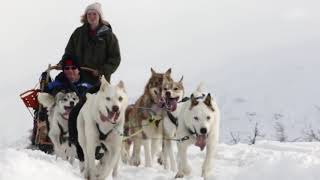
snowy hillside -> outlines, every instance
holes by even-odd
[[[251,146],[243,144],[233,145],[219,144],[216,158],[214,172],[211,176],[212,180],[300,180],[318,180],[320,175],[319,169],[320,167],[320,143],[283,143],[268,141],[260,141],[257,145]],[[19,180],[23,179],[42,180],[54,180],[58,179],[77,180],[83,179],[78,168],[78,161],[73,166],[66,162],[39,151],[24,149],[27,142],[25,141],[6,148],[0,148],[1,157],[0,158],[0,180]],[[173,179],[175,173],[165,170],[157,164],[154,168],[135,167],[121,164],[120,166],[118,179],[123,180],[134,180],[138,179],[159,180],[164,180]],[[191,175],[184,178],[190,180],[200,180],[201,165],[204,157],[204,152],[200,152],[198,148],[193,147],[189,151],[189,159],[192,165],[193,171]]]

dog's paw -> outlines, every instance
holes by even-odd
[[[132,157],[130,161],[130,164],[135,166],[139,166],[141,163],[140,159],[138,158]]]
[[[179,178],[183,178],[185,176],[183,175],[185,174],[181,173],[178,172],[175,177],[175,179]]]
[[[157,160],[157,161],[159,165],[163,165],[164,163],[163,156],[159,156]]]

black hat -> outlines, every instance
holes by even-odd
[[[64,55],[62,58],[61,63],[62,61],[62,68],[64,68],[66,66],[75,66],[79,69],[80,69],[80,65],[78,61],[78,58],[75,56],[68,55]]]

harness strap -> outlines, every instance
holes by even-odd
[[[100,124],[96,123],[96,126],[99,132],[99,140],[105,140],[111,132],[112,132],[113,128],[108,132],[105,134],[100,130],[99,125]]]
[[[62,126],[59,122],[58,124],[58,128],[59,127],[61,133],[60,134],[59,138],[60,144],[61,144],[67,141],[67,136],[66,136],[68,132],[69,131],[64,131]]]
[[[178,118],[174,117],[174,116],[170,111],[166,111],[168,116],[170,120],[176,127],[177,129],[178,125]]]
[[[104,155],[106,151],[107,153],[107,149],[105,145],[103,145],[105,144],[101,142],[99,147],[98,145],[95,150],[95,159],[98,160],[100,160]]]
[[[185,102],[191,99],[189,98],[191,97],[185,97],[180,101],[177,103]],[[201,99],[203,99],[205,96],[205,94],[200,95],[202,96],[195,97],[196,100]]]

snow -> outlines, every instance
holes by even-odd
[[[121,0],[117,1],[101,1],[105,16],[111,23],[120,43],[122,63],[112,78],[112,82],[124,81],[131,102],[135,101],[142,92],[152,67],[157,71],[164,71],[171,66],[174,79],[178,80],[183,74],[186,95],[193,91],[200,82],[204,82],[206,89],[215,97],[222,112],[220,143],[218,149],[214,179],[225,180],[268,180],[273,179],[312,180],[319,179],[319,143],[309,142],[282,143],[271,141],[277,139],[275,125],[280,123],[289,141],[306,141],[304,131],[312,129],[316,132],[320,129],[320,87],[319,82],[320,70],[320,20],[320,1],[310,0],[271,0],[267,1],[251,0],[236,1],[232,0],[221,1],[209,0],[138,0],[132,1]],[[79,18],[89,1],[64,0],[46,1],[41,0],[25,1],[2,1],[0,12],[2,19],[0,31],[0,69],[1,92],[0,97],[0,180],[31,179],[81,179],[77,163],[73,166],[53,156],[25,148],[28,144],[27,137],[32,126],[32,118],[19,98],[19,94],[34,87],[42,71],[46,69],[48,63],[57,63],[61,57],[68,39],[74,29],[80,25]],[[172,179],[174,173],[164,170],[159,166],[152,168],[134,167],[121,165],[119,179]],[[199,179],[200,169],[204,153],[193,147],[189,152],[189,157],[194,167],[192,175],[184,179]],[[264,135],[256,145],[246,145],[256,123],[258,123],[259,131]],[[231,145],[231,133],[238,137],[242,144]]]
[[[320,65],[318,50],[320,46],[320,13],[317,8],[320,2],[311,0],[301,1],[284,0],[280,1],[273,0],[262,2],[257,0],[229,1],[158,0],[150,1],[143,0],[129,1],[122,0],[118,1],[101,1],[105,17],[110,21],[119,40],[123,62],[112,78],[113,83],[123,80],[132,103],[139,97],[150,74],[150,67],[163,72],[171,66],[174,79],[179,80],[183,74],[186,95],[193,91],[200,82],[204,82],[207,91],[214,95],[221,109],[223,121],[221,123],[221,141],[227,143],[231,141],[230,133],[238,134],[241,142],[246,143],[254,125],[258,122],[259,128],[265,139],[276,140],[275,124],[282,123],[289,140],[304,140],[303,131],[310,129],[317,130],[320,125],[319,97],[320,87],[318,81]],[[79,18],[88,2],[68,1],[58,0],[49,2],[34,0],[32,4],[28,1],[6,1],[0,12],[1,17],[5,17],[11,14],[10,6],[17,8],[14,14],[2,21],[3,26],[0,30],[1,42],[0,66],[9,68],[2,68],[0,79],[2,88],[1,93],[0,113],[4,115],[0,125],[0,141],[7,144],[20,138],[11,134],[13,128],[25,135],[32,126],[31,117],[19,98],[19,94],[35,86],[42,71],[46,69],[48,63],[57,63],[61,57],[68,39],[75,28],[80,25]]]
[[[235,145],[219,144],[217,150],[214,170],[210,178],[213,180],[277,180],[318,180],[320,174],[319,170],[320,166],[320,143],[316,142],[283,143],[272,141],[259,141],[256,145],[239,144]],[[79,171],[78,160],[72,165],[67,162],[57,158],[53,155],[49,155],[37,150],[25,149],[28,143],[26,139],[7,147],[0,149],[0,179],[5,180],[9,179],[14,180],[28,179],[37,180],[54,180],[58,179],[79,180],[83,178]],[[154,167],[150,168],[129,166],[121,163],[120,165],[118,179],[125,180],[147,179],[154,180],[164,180],[173,179],[175,173],[168,170],[164,170],[161,166],[154,163]],[[197,147],[193,146],[188,150],[188,157],[193,169],[191,175],[184,178],[190,180],[200,180],[201,168],[205,153],[201,151]],[[113,178],[109,176],[108,180]]]

